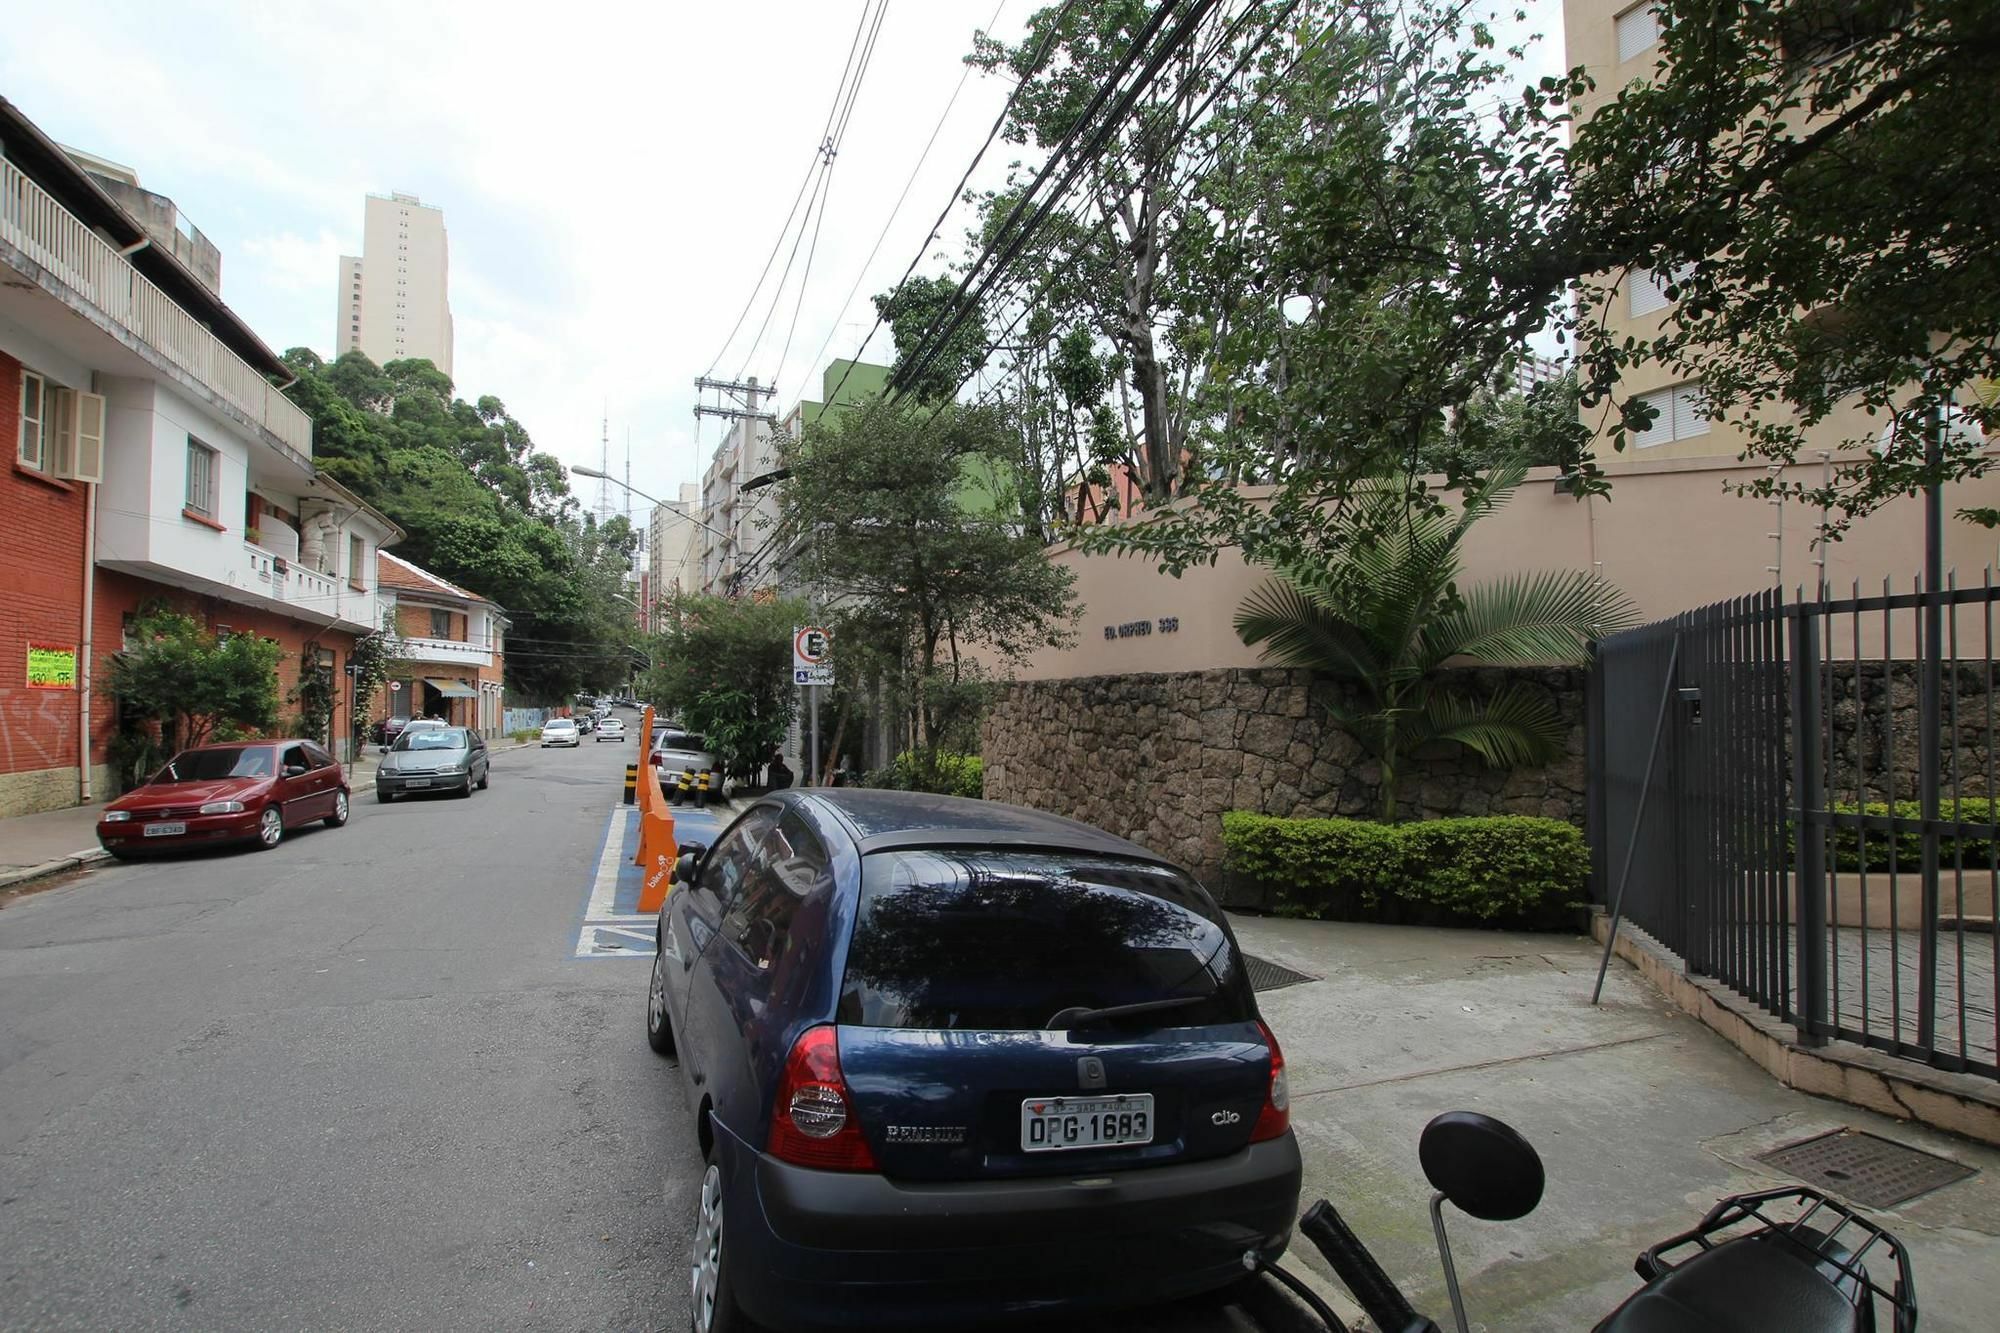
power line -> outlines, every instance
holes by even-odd
[[[958,202],[967,184],[993,142],[998,138],[1021,95],[1044,66],[1066,19],[1079,0],[1063,0],[1062,7],[1053,20],[1040,48],[1005,103],[985,138],[948,198],[946,204],[902,276],[890,290],[898,290],[908,281],[930,245],[939,235],[952,209]],[[865,348],[882,326],[883,317],[880,311],[861,345]],[[853,369],[851,361],[828,400],[835,401]]]
[[[882,0],[862,54],[858,70],[850,88],[847,103],[827,148],[827,164],[822,176],[818,211],[791,321],[772,381],[774,389],[781,382],[806,295],[821,229],[825,219],[834,159],[844,141],[848,123],[872,58],[889,0]]]
[[[857,272],[855,280],[833,317],[826,338],[807,364],[807,375],[821,362],[840,326],[840,319],[846,313],[894,224],[972,72],[972,65],[965,63],[958,80],[867,257]],[[982,31],[991,33],[1010,0],[1000,0]],[[866,346],[865,342],[854,354],[857,360]]]
[[[816,143],[811,161],[783,225],[764,264],[757,282],[705,375],[712,376],[724,357],[754,305],[786,236],[790,233],[792,221],[812,182],[820,160],[820,147]],[[867,6],[865,2],[843,68],[820,140],[822,144],[833,124],[856,52],[869,19]]]
[[[816,202],[823,222],[825,194],[830,190],[831,175],[852,108],[872,57],[877,35],[889,0],[880,0],[874,12],[874,22],[857,62],[851,60],[852,77],[836,95],[835,107],[821,144],[817,184],[787,258],[786,264],[773,291],[771,303],[745,356],[736,378],[743,379],[782,300],[783,290],[806,234],[806,221],[812,218]],[[802,304],[806,279],[812,260],[809,254],[806,274],[802,275],[799,299]],[[816,252],[818,228],[814,226],[814,248]],[[868,13],[864,5],[863,22],[868,23]],[[844,110],[841,101],[842,91],[846,98]]]
[[[1060,206],[1071,184],[1086,166],[1103,155],[1105,146],[1165,64],[1191,38],[1219,0],[1194,0],[1176,26],[1148,53],[1144,67],[1097,124],[1087,141],[1072,153],[1069,147],[1082,125],[1087,124],[1110,95],[1117,81],[1131,68],[1175,5],[1175,0],[1163,0],[1086,109],[1066,133],[959,283],[941,327],[927,334],[909,369],[898,376],[901,388],[918,380],[979,305],[984,296],[1006,273],[1006,267]],[[1053,192],[1014,233],[1003,252],[999,247],[1042,185],[1066,156],[1071,160]],[[996,251],[1000,252],[978,288],[967,298],[974,277]]]

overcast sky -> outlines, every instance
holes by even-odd
[[[353,0],[312,7],[241,0],[14,5],[0,52],[0,89],[55,139],[135,167],[145,187],[168,195],[223,251],[223,296],[274,347],[333,352],[338,255],[360,251],[364,195],[402,189],[443,208],[449,234],[458,392],[500,396],[543,448],[571,463],[597,464],[601,418],[609,412],[613,471],[622,471],[629,431],[634,485],[665,498],[698,476],[721,431],[712,418],[695,434],[693,379],[708,371],[762,267],[816,148],[864,0],[726,0],[550,5]],[[853,354],[873,315],[867,297],[901,275],[1006,97],[1005,83],[973,74],[872,265],[861,270],[961,73],[973,31],[989,24],[1012,41],[1041,0],[892,0],[833,175],[799,326],[780,381],[780,412],[816,383],[826,358]],[[743,360],[769,291],[716,374],[772,377],[797,294],[798,270],[755,359]],[[1539,0],[1530,7],[1553,42],[1539,65],[1560,61],[1559,5]],[[595,502],[596,484],[578,479],[581,498]],[[891,355],[883,333],[870,354]]]

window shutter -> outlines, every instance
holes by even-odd
[[[1673,437],[1672,389],[1656,391],[1640,395],[1640,401],[1654,409],[1655,415],[1653,424],[1645,430],[1632,433],[1629,438],[1630,445],[1635,448],[1646,448],[1669,442]]]
[[[105,425],[106,421],[106,399],[101,395],[79,391],[72,395],[73,403],[68,416],[64,455],[67,467],[60,475],[72,480],[93,483],[102,482]]]
[[[1628,279],[1628,306],[1630,317],[1636,317],[1651,314],[1665,308],[1668,302],[1663,289],[1663,285],[1652,270],[1640,269],[1632,272]]]
[[[1707,433],[1711,427],[1707,418],[1699,409],[1699,386],[1692,382],[1672,388],[1674,439],[1682,439]]]
[[[1623,62],[1633,59],[1657,43],[1659,28],[1656,6],[1650,1],[1617,17],[1616,24],[1619,60]]]

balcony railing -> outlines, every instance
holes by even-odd
[[[456,665],[486,666],[492,664],[491,650],[485,646],[456,640],[421,637],[401,637],[399,656],[406,661],[444,663]]]
[[[126,329],[304,457],[312,454],[311,419],[266,379],[10,162],[0,160],[0,237],[62,280],[113,322]]]

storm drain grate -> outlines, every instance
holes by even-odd
[[[1245,959],[1253,990],[1259,992],[1273,990],[1320,979],[1309,974],[1295,970],[1269,960],[1246,954]]]
[[[1960,1163],[1867,1133],[1845,1128],[1771,1150],[1757,1159],[1849,1201],[1872,1208],[1888,1208],[1977,1174],[1975,1170]]]

